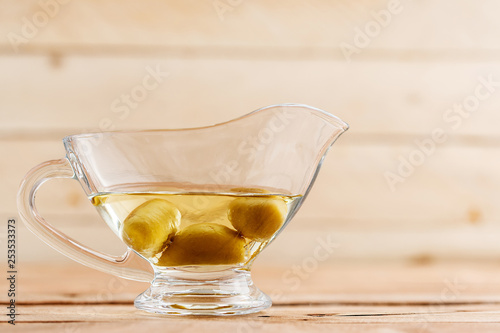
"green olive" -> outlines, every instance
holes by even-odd
[[[240,232],[245,237],[253,240],[262,241],[270,238],[280,229],[284,222],[287,214],[287,205],[281,198],[274,196],[272,197],[241,197],[234,200],[229,204],[228,217],[229,220],[236,230]]]
[[[161,199],[152,199],[135,208],[127,217],[123,222],[122,231],[122,238],[126,244],[139,253],[149,258],[153,257],[162,251],[175,234],[180,223],[181,215],[179,211],[171,202]]]
[[[245,258],[245,251],[244,247],[247,242],[237,232],[225,226],[214,223],[197,223],[189,226],[177,233],[168,247],[163,253],[157,264],[159,266],[175,266],[198,265],[229,265],[243,262]]]

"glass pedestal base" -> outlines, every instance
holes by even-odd
[[[220,270],[212,272],[171,269],[158,269],[150,288],[136,298],[135,303],[136,308],[153,313],[172,315],[213,315],[220,316],[248,314],[260,311],[270,307],[272,303],[270,298],[258,289],[251,280],[250,271],[235,269]]]

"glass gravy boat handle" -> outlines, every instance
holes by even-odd
[[[17,198],[18,208],[22,219],[25,223],[29,230],[35,234],[48,245],[70,258],[86,266],[127,279],[139,281],[150,282],[153,278],[153,273],[149,264],[134,253],[129,249],[121,256],[112,256],[91,249],[83,245],[69,237],[55,228],[42,217],[38,212],[35,205],[35,198],[38,188],[46,181],[55,178],[68,178],[77,180],[73,170],[68,160],[65,158],[58,160],[53,160],[42,163],[35,167],[26,175],[21,184]]]

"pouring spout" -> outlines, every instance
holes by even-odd
[[[237,151],[242,154],[249,153],[245,162],[245,169],[251,170],[250,174],[256,173],[256,170],[262,170],[261,175],[266,175],[266,183],[289,189],[295,194],[306,194],[312,184],[324,157],[329,149],[342,133],[349,128],[348,124],[337,117],[320,109],[300,104],[280,104],[266,107],[255,111],[231,123],[232,130],[239,130],[239,136],[243,135],[243,140],[238,143]]]
[[[327,144],[332,145],[340,135],[349,129],[349,125],[338,117],[332,114],[317,108],[311,107],[306,105],[294,104],[286,105],[290,107],[304,108],[310,113],[311,117],[311,125],[316,126],[320,130],[325,129],[327,133],[329,129],[331,134],[330,140],[327,140]],[[321,121],[319,122],[313,120],[314,116],[324,121],[324,125]]]
[[[338,117],[323,110],[306,105],[300,104],[280,104],[282,105],[271,106],[263,109],[269,109],[279,118],[288,120],[286,125],[288,133],[288,138],[289,142],[297,141],[297,144],[308,147],[311,151],[315,151],[319,154],[323,155],[326,151],[336,140],[340,135],[349,129],[349,125]]]
[[[294,104],[289,104],[289,106],[306,108],[311,114],[316,116],[324,120],[324,121],[329,123],[335,128],[344,132],[349,129],[349,125],[338,117],[332,114],[317,108],[311,107],[306,105]]]

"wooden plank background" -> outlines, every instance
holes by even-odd
[[[115,129],[195,127],[225,121],[270,104],[293,102],[309,104],[336,114],[352,126],[329,153],[313,191],[294,221],[259,260],[295,262],[310,255],[321,236],[331,235],[339,245],[329,260],[354,259],[388,259],[417,260],[439,258],[495,259],[500,255],[500,172],[500,137],[497,130],[500,123],[500,87],[493,86],[488,97],[480,101],[475,111],[452,122],[444,118],[454,105],[470,101],[482,79],[500,81],[498,2],[489,0],[397,1],[340,0],[334,1],[222,1],[225,11],[216,10],[217,1],[68,1],[50,2],[53,16],[43,22],[43,9],[38,1],[0,0],[0,180],[0,219],[17,216],[15,197],[21,178],[31,167],[43,161],[64,157],[61,139],[66,135],[98,130],[108,118]],[[78,184],[56,180],[40,189],[39,210],[54,224],[85,243],[106,251],[117,252],[122,248],[88,202]],[[400,157],[407,158],[418,147],[415,141],[430,139],[433,130],[443,129],[447,137],[404,182],[391,188],[383,175],[397,171]],[[142,82],[148,68],[169,72],[167,77],[123,119],[111,110],[113,102]],[[26,261],[65,260],[23,228],[20,234],[21,258]],[[374,26],[377,17],[399,3],[397,14],[391,14],[388,24],[371,35],[369,44],[347,60],[340,46],[355,43],[358,30]],[[11,44],[14,35],[27,39],[17,48]],[[36,28],[27,35],[23,33],[31,23]]]
[[[273,304],[271,308],[255,314],[231,317],[168,317],[147,313],[134,308],[133,299],[147,288],[147,284],[129,281],[91,270],[75,263],[24,263],[18,282],[22,290],[16,301],[16,326],[0,321],[1,332],[109,332],[135,332],[142,330],[164,331],[166,327],[182,332],[195,329],[205,332],[275,332],[280,329],[289,332],[442,332],[499,332],[500,303],[498,273],[498,264],[474,262],[422,264],[404,264],[385,261],[384,263],[367,262],[362,265],[346,262],[318,267],[310,276],[301,280],[298,287],[288,284],[284,276],[287,268],[278,263],[269,266],[256,265],[252,272],[257,286],[272,297]],[[6,294],[0,294],[0,304],[5,307],[9,301]]]

